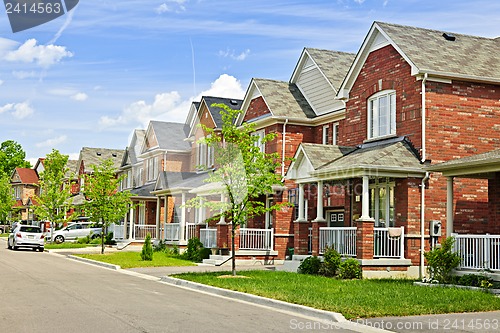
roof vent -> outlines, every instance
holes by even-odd
[[[117,154],[116,153],[112,153],[113,158],[114,157],[117,157]]]
[[[456,39],[455,35],[448,33],[446,33],[446,32],[441,35],[448,41],[455,41]]]
[[[98,156],[101,156],[101,152],[96,152],[97,157]]]
[[[230,104],[232,105],[236,105],[239,103],[235,100],[230,100]]]

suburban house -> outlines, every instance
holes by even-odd
[[[337,146],[331,147],[315,144],[301,144],[286,177],[299,183],[298,215],[295,236],[306,239],[301,223],[312,224],[312,254],[321,254],[326,245],[333,246],[343,255],[357,258],[361,263],[365,275],[405,274],[414,276],[423,273],[423,251],[438,244],[443,237],[458,234],[467,239],[480,237],[472,234],[498,233],[499,222],[488,209],[496,207],[497,200],[494,190],[496,170],[479,166],[495,160],[495,153],[487,153],[500,147],[500,59],[496,56],[500,50],[500,40],[378,22],[374,22],[334,98],[345,102],[345,118],[339,122]],[[324,208],[332,192],[345,201],[336,208],[343,211],[342,218]],[[308,217],[306,206],[307,187],[315,186],[316,214]],[[483,252],[499,254],[498,237]],[[304,253],[305,249],[295,239],[296,252]],[[480,255],[472,251],[466,254],[475,257]],[[473,170],[465,170],[472,165],[479,165]],[[496,265],[489,268],[499,270],[497,258]]]
[[[32,221],[35,219],[32,206],[36,204],[34,196],[39,194],[39,189],[38,185],[39,179],[38,175],[35,169],[27,168],[16,168],[11,176],[10,181],[13,191],[15,201],[14,210],[11,220],[19,220]]]

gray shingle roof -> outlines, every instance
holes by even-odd
[[[357,148],[350,147],[344,147],[332,145],[317,144],[307,143],[302,143],[301,145],[306,155],[312,164],[315,170],[322,166],[338,159],[351,152]]]
[[[68,169],[64,176],[67,178],[69,178],[73,176],[77,175],[78,171],[77,169],[78,161],[76,160],[68,160],[66,166]]]
[[[134,131],[135,141],[135,146],[139,147],[139,153],[145,139],[145,135],[146,131],[142,129],[137,129]],[[129,158],[132,165],[138,162],[138,155],[136,150],[135,147],[129,147],[128,152]]]
[[[342,82],[350,67],[355,58],[356,54],[350,53],[327,50],[311,48],[305,48],[314,61],[336,90],[338,91]]]
[[[492,151],[452,160],[434,165],[429,167],[428,169],[434,171],[438,171],[446,169],[451,169],[465,167],[471,165],[478,165],[490,163],[500,163],[500,149]]]
[[[220,113],[221,109],[217,107],[213,107],[212,104],[224,104],[235,110],[240,110],[242,105],[242,100],[238,99],[207,96],[203,96],[201,100],[204,100],[213,119],[217,128],[222,128],[222,117]]]
[[[139,197],[156,197],[150,193],[155,190],[155,184],[153,183],[151,183],[137,188],[132,189],[130,192],[134,198],[134,196]]]
[[[157,183],[155,189],[156,191],[165,190],[172,190],[180,188],[188,188],[190,189],[195,188],[204,184],[204,180],[208,177],[208,173],[184,172],[161,172]]]
[[[274,116],[283,117],[302,118],[304,119],[317,117],[316,115],[300,91],[295,84],[291,84],[287,82],[264,79],[253,79],[260,92],[261,92],[271,112]]]
[[[404,137],[388,140],[361,145],[357,147],[352,152],[325,165],[318,169],[324,171],[351,168],[363,166],[368,166],[371,168],[378,168],[382,170],[388,168],[422,169],[420,162],[413,147]]]
[[[110,159],[113,161],[113,166],[115,170],[118,170],[121,164],[125,150],[123,149],[94,148],[83,147],[80,152],[79,159],[77,164],[77,168],[80,166],[82,161],[84,161],[85,170],[83,172],[88,173],[92,172],[91,165],[98,165],[105,160]]]
[[[397,45],[422,72],[430,71],[444,74],[448,73],[458,75],[469,76],[486,79],[500,80],[500,38],[486,38],[455,33],[451,33],[456,37],[456,41],[448,41],[443,36],[444,31],[419,28],[379,22],[375,22]]]
[[[174,150],[178,150],[182,151],[191,149],[191,144],[185,140],[188,136],[189,132],[189,126],[185,124],[181,123],[166,122],[158,121],[150,121],[151,125],[153,128],[160,149]]]

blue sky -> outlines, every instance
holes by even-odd
[[[13,138],[22,145],[31,161],[44,156],[55,148],[75,159],[81,147],[125,148],[133,128],[145,128],[149,120],[184,121],[191,101],[199,99],[201,95],[242,98],[252,77],[288,80],[304,46],[356,53],[374,20],[488,37],[500,37],[500,1],[424,0],[303,0],[299,1],[265,0],[242,1],[226,0],[81,0],[78,6],[68,14],[46,24],[18,33],[12,33],[3,5],[0,10],[0,142]]]

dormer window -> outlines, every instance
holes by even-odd
[[[386,90],[377,93],[368,99],[368,139],[370,139],[396,134],[396,94],[394,90]]]

